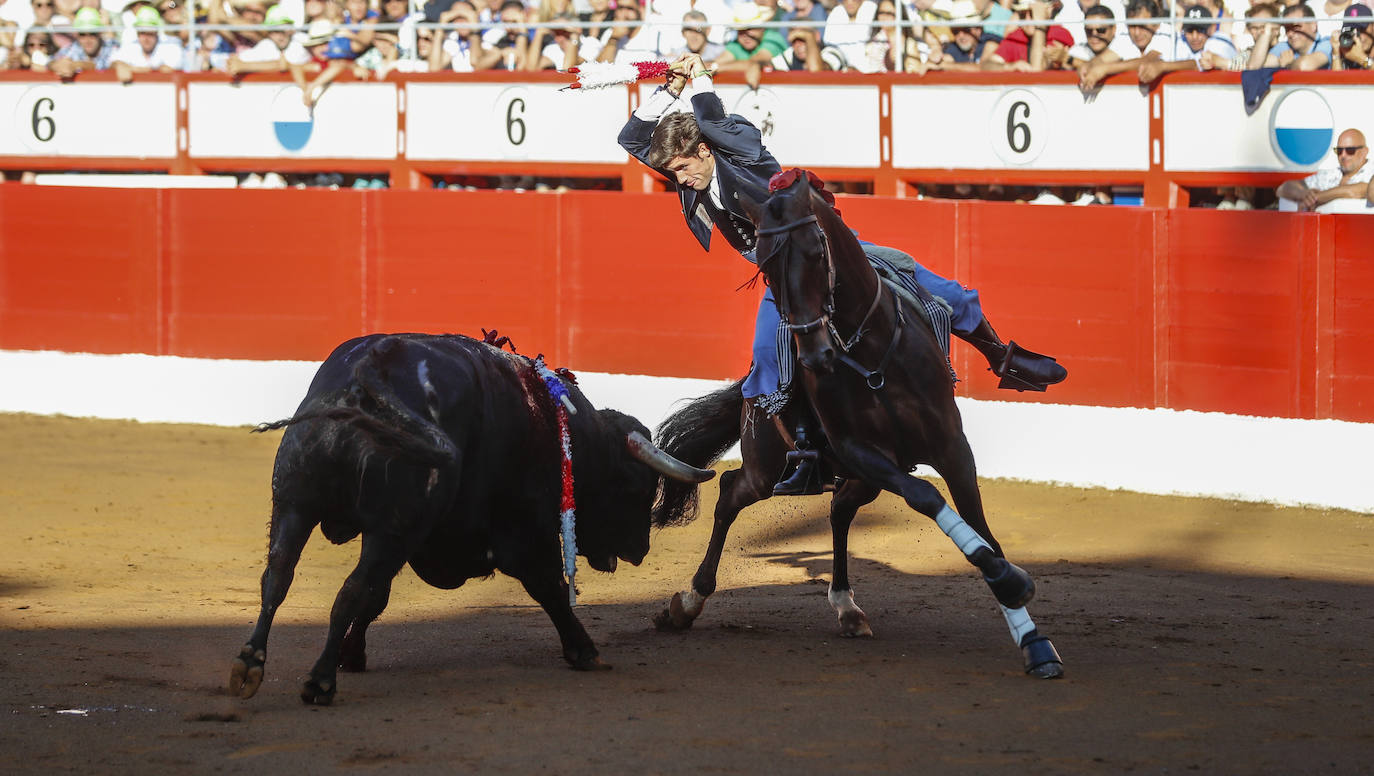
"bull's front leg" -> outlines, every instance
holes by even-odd
[[[601,661],[597,650],[588,633],[573,612],[569,600],[568,586],[559,572],[539,572],[521,575],[520,580],[526,591],[548,614],[559,634],[564,658],[574,670],[586,671],[607,670],[612,667]],[[550,567],[558,570],[561,564]]]

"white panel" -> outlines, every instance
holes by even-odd
[[[1280,155],[1279,132],[1286,126],[1329,129],[1331,147],[1340,131],[1354,126],[1368,134],[1374,126],[1374,91],[1367,85],[1337,86],[1275,85],[1252,116],[1246,115],[1239,85],[1168,85],[1164,87],[1164,169],[1173,171],[1309,171],[1337,164],[1328,146],[1319,160],[1302,163]],[[1295,115],[1290,113],[1296,105],[1303,109]]]
[[[333,158],[392,159],[396,156],[397,136],[396,86],[392,84],[333,84],[321,95],[313,113],[304,107],[300,89],[291,83],[237,84],[190,83],[189,87],[189,152],[192,157],[261,158]]]
[[[410,83],[407,88],[407,158],[418,160],[451,160],[624,163],[626,156],[615,140],[628,115],[626,93],[621,89],[561,91],[557,85],[542,83]]]
[[[4,131],[0,131],[0,155],[83,156],[150,158],[172,158],[176,152],[176,92],[172,83],[123,84],[2,83],[0,87],[0,115],[4,116]]]
[[[1026,85],[956,86],[897,85],[893,87],[893,166],[900,168],[982,169],[1148,170],[1148,100],[1136,86],[1106,86],[1090,100],[1075,86]]]
[[[720,84],[715,89],[728,111],[744,117],[762,131],[764,144],[784,168],[799,166],[873,167],[880,163],[878,93],[876,86],[762,86],[757,92],[745,86]],[[690,110],[691,92],[686,92],[678,105],[679,110]],[[640,85],[641,103],[657,87],[652,85]]]

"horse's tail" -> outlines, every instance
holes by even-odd
[[[457,458],[457,449],[450,437],[432,421],[409,407],[397,394],[381,362],[396,355],[397,342],[384,341],[376,345],[353,367],[353,379],[347,387],[321,397],[290,418],[259,425],[252,430],[257,433],[285,428],[309,421],[323,420],[341,423],[358,434],[367,451],[389,455],[431,466],[450,465]]]
[[[665,419],[655,433],[656,446],[675,458],[696,467],[707,469],[740,439],[740,420],[743,407],[742,378],[731,385],[694,400]],[[653,525],[660,527],[685,524],[697,517],[698,485],[665,479],[660,499],[653,512]]]

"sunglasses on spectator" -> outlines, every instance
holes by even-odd
[[[1093,27],[1085,27],[1087,34],[1095,36],[1108,36],[1112,33],[1112,28],[1107,26]]]
[[[1333,149],[1336,154],[1345,154],[1352,155],[1365,147],[1361,145],[1359,146],[1337,146]]]
[[[33,8],[50,8],[54,7],[54,2],[35,2],[31,4]]]

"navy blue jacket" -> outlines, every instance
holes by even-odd
[[[669,180],[677,191],[687,225],[704,249],[709,249],[712,223],[716,225],[730,244],[748,258],[752,256],[756,239],[755,228],[738,203],[739,198],[746,197],[760,205],[766,196],[768,180],[781,170],[778,162],[763,145],[760,131],[742,116],[726,113],[722,101],[714,92],[702,92],[691,97],[693,111],[705,141],[712,150],[721,187],[721,198],[727,212],[722,213],[711,203],[709,193],[677,185],[674,174],[662,168],[653,168]],[[618,137],[619,144],[635,158],[650,167],[649,156],[652,134],[657,123],[643,120],[632,115]]]

